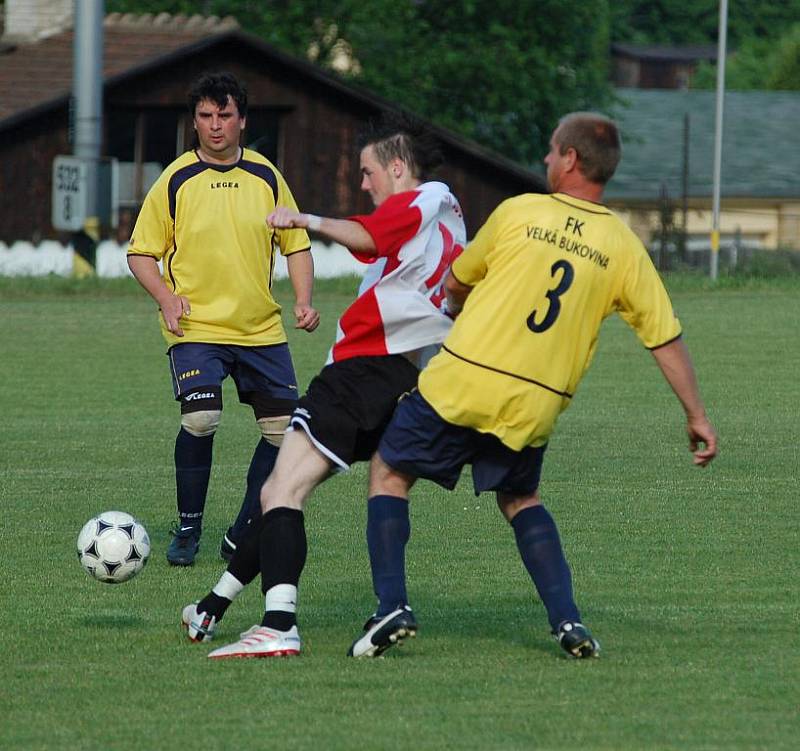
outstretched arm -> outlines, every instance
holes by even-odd
[[[296,321],[295,328],[301,329],[311,332],[317,328],[320,318],[319,314],[312,306],[313,277],[314,273],[313,260],[310,250],[306,250],[287,255],[287,268],[289,277],[295,293],[294,313]]]
[[[176,295],[167,287],[162,278],[156,261],[152,256],[129,254],[127,260],[130,269],[136,279],[158,304],[167,329],[178,337],[184,336],[184,332],[180,326],[179,319],[184,316],[190,316],[190,304],[188,298]]]
[[[373,238],[360,223],[350,220],[329,218],[306,214],[284,207],[278,207],[268,215],[267,220],[270,225],[276,229],[297,228],[304,228],[323,235],[353,251],[370,254],[375,254],[377,250]]]
[[[651,351],[662,373],[683,406],[687,420],[687,433],[689,437],[690,449],[694,455],[694,464],[704,467],[711,462],[717,453],[717,435],[706,415],[691,359],[682,339],[679,338],[664,346]]]

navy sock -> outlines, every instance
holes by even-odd
[[[518,548],[524,564],[548,613],[548,619],[554,632],[562,621],[580,621],[580,615],[573,598],[571,573],[563,552],[556,524],[544,506],[540,505],[523,509],[510,521],[515,533]]]
[[[410,536],[409,506],[407,499],[386,495],[377,495],[368,500],[367,539],[372,573],[373,587],[379,603],[376,616],[385,616],[397,608],[407,604],[407,597],[405,577],[405,548]]]
[[[278,452],[278,447],[272,445],[262,438],[256,447],[249,466],[245,496],[238,515],[231,528],[231,534],[237,543],[243,536],[249,521],[261,519],[260,493],[263,485],[273,468]]]
[[[210,475],[212,460],[213,435],[198,438],[181,428],[176,438],[174,455],[175,465],[178,515],[181,527],[193,526],[199,530],[202,525],[202,519]]]
[[[266,594],[271,588],[280,584],[288,584],[297,587],[306,561],[307,551],[307,542],[304,521],[304,515],[302,511],[285,507],[278,507],[264,514],[260,534],[260,560],[262,584],[262,593]],[[279,610],[265,611],[262,625],[285,631],[296,625],[296,613]]]

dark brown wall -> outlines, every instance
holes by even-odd
[[[372,211],[371,201],[361,191],[356,136],[365,121],[379,112],[378,102],[356,100],[324,82],[312,79],[288,65],[264,56],[258,50],[228,42],[219,45],[211,56],[208,51],[179,59],[155,71],[145,71],[117,85],[106,86],[105,106],[141,108],[184,104],[188,85],[202,71],[227,69],[247,83],[251,106],[284,107],[278,164],[302,210],[325,215],[341,216]],[[50,223],[51,166],[54,155],[72,153],[66,137],[66,107],[12,133],[6,133],[0,148],[0,183],[11,186],[19,176],[25,176],[15,189],[5,191],[0,222],[0,241],[59,236]],[[468,152],[452,146],[444,146],[448,162],[440,175],[461,201],[470,237],[495,207],[504,198],[531,189],[531,185]]]
[[[9,244],[16,240],[28,240],[36,243],[45,238],[65,239],[51,227],[52,162],[57,155],[71,153],[67,135],[68,114],[65,107],[26,124],[5,131],[0,139],[0,240]]]

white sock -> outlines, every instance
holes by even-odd
[[[274,611],[280,611],[294,613],[296,612],[297,596],[297,587],[289,584],[280,584],[272,587],[266,592],[265,599],[265,612]]]
[[[217,583],[212,590],[214,594],[232,601],[243,591],[244,585],[226,570],[222,575]]]

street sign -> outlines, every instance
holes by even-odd
[[[78,156],[56,156],[53,163],[52,188],[52,223],[54,228],[61,230],[78,231],[83,227],[87,212],[88,188],[87,178],[88,174],[88,166],[85,160]]]
[[[89,182],[91,161],[81,157],[61,155],[56,157],[53,162],[52,187],[52,208],[51,217],[53,227],[58,230],[75,231],[82,230],[89,215]],[[93,163],[96,167],[95,176],[97,182],[96,191],[96,207],[93,213],[104,227],[116,227],[118,223],[119,193],[119,172],[118,163],[115,158],[101,157]]]

